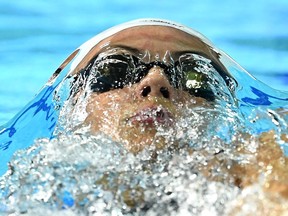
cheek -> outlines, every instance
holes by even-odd
[[[127,102],[127,94],[124,90],[124,92],[118,91],[115,90],[110,92],[99,94],[100,95],[95,94],[91,94],[90,99],[89,97],[86,111],[87,109],[88,116],[85,122],[92,125],[90,126],[96,130],[99,130],[99,128],[105,128],[117,125],[119,123],[117,123],[121,117],[120,112],[123,108]]]
[[[188,92],[180,90],[176,90],[175,94],[176,96],[174,102],[175,104],[184,106],[188,108],[199,107],[211,107],[211,103],[210,103],[205,99],[200,97],[196,97],[189,94]]]

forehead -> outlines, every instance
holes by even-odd
[[[99,51],[107,46],[122,46],[131,47],[143,51],[147,50],[152,53],[156,53],[161,55],[161,53],[165,53],[167,51],[174,52],[191,50],[192,51],[206,51],[207,45],[203,43],[200,39],[194,36],[187,33],[171,27],[161,26],[139,26],[123,30],[101,41],[98,45],[100,49]]]

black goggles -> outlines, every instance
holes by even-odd
[[[196,59],[191,57],[192,54],[180,57],[178,61],[172,64],[168,65],[162,62],[158,61],[147,63],[142,62],[140,59],[132,55],[124,54],[113,54],[100,57],[98,56],[96,59],[92,60],[86,69],[80,72],[82,76],[89,77],[88,82],[90,87],[93,92],[102,93],[115,89],[123,88],[139,82],[148,74],[150,69],[155,66],[161,67],[170,83],[174,88],[189,92],[193,96],[205,98],[207,100],[211,101],[215,100],[215,95],[211,88],[211,81],[208,76],[209,70],[213,72],[217,71],[211,63],[211,61],[201,56],[197,55],[199,58]]]

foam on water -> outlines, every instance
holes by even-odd
[[[87,94],[93,94],[87,91],[78,98],[79,102],[74,106],[69,98],[71,93],[71,78],[70,73],[87,53],[86,47],[94,45],[93,39],[77,50],[69,57],[37,96],[15,118],[0,128],[1,174],[5,172],[0,181],[0,215],[7,215],[180,215],[249,215],[252,211],[256,215],[279,215],[288,211],[288,166],[287,127],[288,93],[274,90],[256,80],[226,55],[211,45],[211,50],[217,51],[223,64],[231,76],[229,82],[219,75],[205,58],[195,54],[193,58],[197,60],[197,69],[209,77],[208,84],[216,96],[216,100],[203,106],[190,106],[186,104],[177,104],[176,110],[182,110],[182,114],[169,129],[161,125],[156,125],[156,134],[153,143],[137,154],[130,153],[121,142],[116,142],[106,134],[91,134],[89,125],[82,126],[82,122],[86,117]],[[173,27],[191,32],[175,23]],[[190,104],[197,103],[191,99]],[[69,70],[67,64],[72,63]]]
[[[188,213],[198,215],[205,215],[207,211],[216,214],[224,213],[225,207],[229,201],[236,198],[239,193],[239,189],[231,183],[227,176],[217,170],[222,164],[213,164],[211,168],[216,170],[210,176],[206,176],[202,169],[213,160],[234,160],[234,156],[238,160],[240,156],[233,155],[231,146],[215,138],[207,144],[207,140],[202,140],[196,125],[202,121],[191,123],[192,118],[179,121],[177,131],[181,131],[180,127],[190,133],[177,134],[176,138],[167,136],[167,146],[162,149],[157,149],[156,144],[136,155],[131,154],[119,144],[102,135],[92,136],[84,132],[72,135],[62,135],[50,141],[46,139],[38,140],[30,149],[17,152],[10,164],[10,171],[3,180],[1,186],[3,191],[2,210],[9,212],[33,214],[46,208],[53,214],[63,212],[69,212],[73,215],[102,215],[143,214],[156,215],[165,214],[170,215]],[[208,180],[220,178],[227,182]],[[159,133],[163,134],[160,129]]]
[[[255,154],[259,148],[259,139],[255,137],[248,137],[242,133],[243,127],[239,122],[235,123],[235,113],[230,122],[224,121],[231,111],[224,112],[221,106],[212,110],[218,114],[212,117],[206,109],[187,110],[187,115],[178,121],[174,130],[169,132],[158,129],[159,136],[165,136],[167,146],[159,148],[156,142],[140,153],[135,155],[127,151],[121,144],[114,142],[104,135],[93,136],[84,129],[79,130],[73,134],[63,134],[51,140],[47,139],[37,140],[29,149],[17,151],[9,165],[9,170],[1,181],[1,212],[7,214],[40,215],[44,213],[48,215],[174,215],[233,215],[235,210],[239,211],[239,215],[245,215],[255,209],[255,205],[263,205],[259,198],[271,204],[270,195],[265,193],[263,189],[268,174],[263,170],[252,184],[244,189],[237,185],[240,177],[234,174],[242,170],[236,166],[255,165]],[[219,129],[205,130],[198,126],[213,118],[217,118],[208,126]],[[230,134],[229,143],[219,139],[226,134]],[[287,210],[288,205],[287,201],[283,199],[282,207]],[[233,128],[233,134],[226,131],[227,128]],[[253,177],[246,177],[245,181],[253,180]],[[242,201],[244,206],[238,207]],[[210,131],[216,131],[213,135]],[[223,130],[219,130],[223,126]],[[222,134],[220,138],[218,134]]]

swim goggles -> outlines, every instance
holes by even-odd
[[[172,63],[166,64],[160,61],[155,61],[146,63],[137,57],[131,54],[123,53],[118,54],[109,52],[106,56],[105,52],[91,60],[87,67],[80,72],[73,82],[73,86],[83,86],[88,84],[92,92],[101,93],[116,89],[127,87],[139,82],[146,76],[151,68],[155,66],[161,67],[170,83],[174,88],[183,90],[196,97],[202,97],[209,101],[215,100],[215,95],[211,87],[215,82],[210,76],[217,74],[216,65],[210,60],[196,54],[189,53],[181,55],[178,60]],[[73,92],[77,92],[76,88]],[[78,81],[79,83],[75,85]]]

